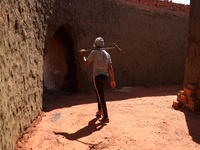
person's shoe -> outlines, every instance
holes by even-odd
[[[101,110],[98,110],[96,113],[96,117],[99,118],[101,118]]]
[[[109,122],[109,118],[100,118],[99,121],[102,122]]]

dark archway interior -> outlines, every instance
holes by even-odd
[[[49,49],[45,57],[44,64],[44,84],[45,92],[62,93],[68,94],[77,92],[77,74],[76,63],[74,55],[74,45],[71,38],[70,34],[67,32],[66,27],[62,26],[56,31],[56,32],[51,40],[49,45]]]

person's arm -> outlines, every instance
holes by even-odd
[[[114,77],[114,72],[112,66],[111,62],[110,64],[109,62],[108,67],[111,78],[111,83],[110,84],[112,88],[115,88],[116,85]]]
[[[87,52],[83,49],[84,50],[81,50],[82,59],[84,64],[84,66],[88,66],[90,63],[91,62],[87,60],[85,55],[86,53]]]

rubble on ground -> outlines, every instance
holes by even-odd
[[[177,94],[177,100],[175,101],[173,101],[173,103],[172,107],[177,108],[185,108],[190,110],[194,112],[195,112],[199,111],[200,105],[200,100],[198,99],[197,88],[195,85],[189,85],[178,93]]]

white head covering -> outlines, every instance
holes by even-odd
[[[95,39],[94,44],[93,46],[100,47],[104,47],[104,39],[101,37],[99,37]]]

